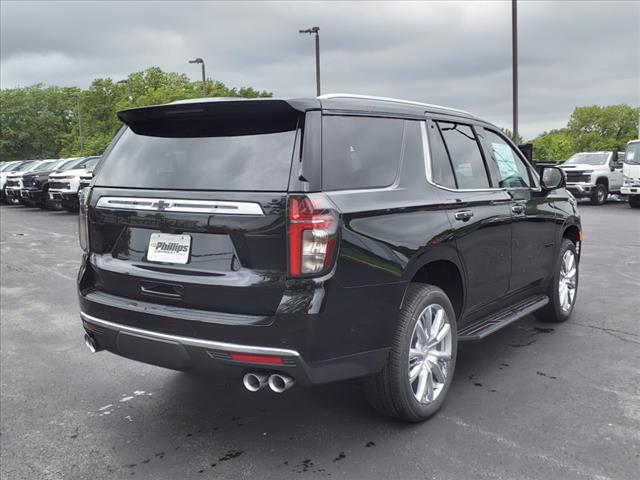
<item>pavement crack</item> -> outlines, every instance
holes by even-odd
[[[626,335],[635,337],[639,337],[639,335],[627,331],[609,328],[596,326],[577,322],[571,322],[575,325],[598,330],[608,334],[624,342],[636,344],[640,345],[640,341],[634,340],[627,338],[622,337],[621,335]]]

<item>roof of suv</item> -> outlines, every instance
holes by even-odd
[[[170,116],[194,114],[221,113],[230,112],[283,114],[316,109],[330,110],[344,112],[395,115],[409,116],[418,118],[423,117],[425,112],[469,118],[475,118],[471,113],[461,110],[435,105],[399,99],[351,94],[329,94],[314,98],[294,98],[290,99],[264,98],[249,99],[234,97],[220,97],[193,99],[175,101],[168,104],[137,108],[124,110],[118,113],[119,118],[126,124],[144,122]]]

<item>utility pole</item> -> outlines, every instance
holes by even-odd
[[[205,64],[202,58],[197,58],[193,60],[189,60],[189,63],[194,64],[201,64],[202,80],[202,85],[203,97],[206,97],[207,95],[206,83]]]
[[[518,142],[518,66],[518,45],[517,38],[518,40],[517,29],[517,0],[512,0],[512,79],[513,83],[512,87],[513,97],[513,140],[516,145]]]
[[[80,154],[83,155],[84,148],[83,147],[83,136],[82,127],[81,108],[80,93],[78,93],[77,96],[77,100],[78,122],[79,135],[80,149]]]
[[[127,86],[128,98],[128,104],[130,108],[132,105],[132,100],[133,100],[131,88],[131,83],[129,78],[125,79],[127,80],[121,80],[115,83],[120,84],[125,84],[125,82]]]
[[[315,34],[315,44],[316,66],[316,86],[317,96],[321,96],[320,75],[320,55],[319,32],[319,28],[318,26],[303,30],[299,30],[299,34]]]

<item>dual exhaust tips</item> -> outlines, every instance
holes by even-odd
[[[272,392],[281,393],[294,386],[295,382],[293,378],[286,375],[278,374],[273,374],[269,375],[267,374],[250,372],[244,375],[243,380],[243,384],[246,389],[252,392],[256,392],[268,385]]]

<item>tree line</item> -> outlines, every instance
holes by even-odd
[[[202,81],[193,82],[184,74],[163,71],[159,68],[153,67],[130,75],[125,81],[116,82],[108,78],[95,79],[86,90],[75,87],[46,86],[39,84],[33,86],[0,90],[0,160],[57,158],[86,155],[101,155],[121,125],[115,112],[128,108],[166,103],[176,100],[202,97]],[[271,92],[256,90],[250,87],[231,88],[218,81],[207,80],[207,95],[215,97],[242,97],[246,98],[271,97]],[[80,125],[82,132],[82,149],[80,139]]]
[[[100,155],[121,126],[115,112],[128,108],[165,103],[176,100],[202,97],[202,81],[192,81],[184,74],[163,71],[159,68],[153,67],[130,75],[125,81],[115,82],[111,79],[95,79],[88,89],[39,85],[0,90],[0,160],[55,158],[86,155]],[[543,133],[528,142],[533,144],[533,159],[539,161],[564,161],[575,152],[622,149],[629,140],[637,138],[640,109],[625,105],[587,106],[574,108],[566,127]],[[208,96],[241,97],[250,98],[271,97],[273,93],[255,90],[251,87],[231,88],[221,82],[208,80],[206,86]],[[82,129],[82,146],[80,140],[80,118]],[[520,137],[517,144],[525,143]]]

